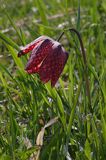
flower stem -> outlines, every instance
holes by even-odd
[[[86,91],[88,98],[88,104],[90,112],[93,113],[91,105],[90,89],[89,85],[88,72],[88,68],[86,55],[83,43],[80,33],[75,29],[73,28],[69,28],[71,29],[67,29],[68,31],[76,33],[76,34],[78,38],[80,43],[81,51],[83,59],[84,65],[85,80],[86,84]],[[63,33],[59,36],[58,41],[61,39],[65,32],[61,32]]]

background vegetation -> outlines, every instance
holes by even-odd
[[[106,0],[83,0],[79,1],[75,0],[15,0],[0,0],[0,79],[0,160],[16,160],[37,159],[37,157],[42,160],[106,160],[106,58]],[[67,32],[61,41],[65,48],[69,53],[69,58],[61,77],[60,78],[56,87],[52,89],[49,84],[43,85],[40,81],[38,75],[28,75],[24,70],[25,64],[27,63],[28,55],[21,58],[17,58],[17,54],[20,46],[23,46],[41,35],[47,35],[52,38],[57,39],[62,31],[67,28],[76,28],[81,34],[84,44],[87,56],[88,68],[88,73],[90,86],[91,106],[86,93],[87,90],[84,78],[83,60],[80,51],[80,47],[76,36]],[[41,130],[46,124],[49,125]]]

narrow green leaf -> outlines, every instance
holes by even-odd
[[[12,26],[15,30],[23,45],[25,44],[19,31],[12,19],[6,11],[5,9],[5,13]]]
[[[88,159],[89,160],[91,160],[91,149],[90,144],[88,140],[89,139],[86,139],[84,151],[86,156]]]
[[[17,44],[4,34],[0,32],[0,37],[3,41],[11,46],[15,49],[19,51],[20,49],[20,48]]]
[[[41,0],[37,0],[36,3],[41,17],[43,24],[48,26],[48,21],[46,17],[46,8],[44,2]]]
[[[71,131],[72,125],[74,119],[75,111],[78,100],[80,94],[82,83],[82,78],[79,83],[78,88],[75,99],[74,104],[72,108],[71,115],[70,113],[69,123],[67,127],[67,137],[69,137]]]
[[[12,56],[17,66],[22,70],[24,70],[24,67],[22,61],[21,61],[19,57],[18,59],[18,57],[14,49],[14,48],[7,44],[6,45]]]

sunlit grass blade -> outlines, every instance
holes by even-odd
[[[51,88],[51,87],[50,83],[46,84],[45,86],[48,92],[55,102],[56,102],[57,106],[55,107],[58,107],[59,112],[59,116],[63,124],[65,130],[66,128],[66,117],[65,116],[63,104],[61,99],[58,93],[55,88]]]
[[[91,149],[90,144],[88,140],[89,139],[86,139],[84,151],[86,156],[88,160],[91,160]]]
[[[24,70],[24,66],[21,60],[21,59],[18,58],[17,54],[14,49],[14,48],[7,44],[5,44],[7,47],[13,58],[16,64],[20,69],[20,70]]]
[[[72,108],[70,116],[69,121],[67,128],[67,139],[69,137],[71,132],[73,121],[74,119],[76,106],[78,102],[79,97],[81,90],[82,83],[82,79],[81,79],[78,85],[78,87],[75,99],[74,98],[74,103]]]
[[[0,32],[0,37],[3,41],[11,46],[15,49],[19,51],[20,49],[20,47],[12,40],[4,34]]]
[[[3,75],[0,71],[0,78],[2,82],[4,88],[7,90],[8,86],[5,79],[4,80]]]
[[[37,0],[36,3],[41,17],[43,24],[48,26],[48,21],[46,17],[46,7],[43,1],[39,0]]]
[[[24,33],[20,27],[20,34],[21,40],[23,45],[26,45],[26,38]]]
[[[72,107],[73,103],[74,93],[74,76],[73,78],[74,72],[73,74],[74,70],[74,64],[72,62],[74,58],[73,59],[73,55],[70,55],[69,57],[69,61],[67,62],[69,62],[68,66],[69,70],[68,73],[69,71],[69,78],[68,91],[68,101],[71,107]]]
[[[19,31],[12,19],[6,11],[5,9],[5,13],[8,18],[8,19],[10,22],[12,26],[15,30],[23,45],[25,45],[25,44]]]
[[[15,81],[15,80],[11,74],[8,70],[4,65],[0,64],[1,71],[7,73],[8,76],[12,78],[11,79]]]

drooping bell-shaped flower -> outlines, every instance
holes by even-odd
[[[29,59],[25,69],[29,74],[38,73],[42,82],[45,83],[49,81],[51,81],[51,86],[54,87],[61,74],[63,70],[65,65],[68,58],[68,54],[65,50],[61,45],[60,43],[46,36],[42,36],[40,37],[34,41],[22,48],[20,52],[18,53],[18,57],[19,57],[31,51],[32,51],[31,55]]]

